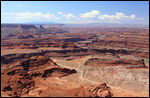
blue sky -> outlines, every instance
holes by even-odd
[[[49,22],[66,23],[118,23],[145,24],[149,24],[149,1],[1,1],[1,19],[2,23],[22,23],[30,21],[45,21]]]

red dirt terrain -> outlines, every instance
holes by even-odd
[[[1,87],[2,95],[0,96],[6,96],[4,95],[15,97],[19,97],[24,96],[30,92],[31,93],[33,90],[40,89],[43,84],[39,81],[41,81],[41,79],[45,79],[48,77],[54,78],[57,77],[59,78],[64,77],[71,74],[76,73],[76,71],[65,68],[60,67],[54,62],[50,59],[46,57],[40,56],[35,56],[33,57],[32,57],[28,60],[24,61],[18,65],[9,67],[6,69],[0,70],[2,71],[1,78]],[[99,84],[99,85],[93,88],[90,92],[82,86],[68,90],[67,89],[63,89],[60,87],[54,87],[51,85],[46,85],[49,87],[41,90],[38,90],[38,94],[35,96],[52,97],[64,96],[81,97],[88,97],[93,96],[106,97],[106,96],[110,97],[112,96],[110,91],[106,85],[107,84]],[[99,90],[96,94],[92,91],[95,89]],[[38,85],[38,86],[35,85],[39,84]],[[38,77],[38,82],[37,80]],[[28,95],[30,96],[30,94]]]
[[[17,24],[1,24],[1,96],[4,97],[148,97],[149,95],[149,28],[144,26],[135,26],[131,27],[127,26],[120,26],[122,25],[114,26],[110,25],[106,26],[100,25],[65,25],[61,24],[49,25],[39,25]]]

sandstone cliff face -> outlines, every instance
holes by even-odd
[[[2,69],[1,76],[1,89],[2,95],[0,96],[5,96],[20,97],[26,95],[26,96],[35,89],[37,88],[37,77],[39,81],[43,81],[40,79],[45,79],[49,77],[57,77],[59,80],[62,76],[63,77],[76,73],[77,73],[76,70],[72,69],[72,70],[67,68],[63,68],[59,66],[51,59],[47,57],[41,56],[33,56],[29,59],[25,60],[20,63],[20,64],[8,67],[6,69]],[[60,97],[64,96],[71,97],[110,97],[112,96],[111,90],[105,83],[101,83],[103,84],[91,85],[90,88],[85,88],[82,86],[71,89],[68,89],[56,87],[51,86],[49,84],[47,89],[40,90],[37,92],[39,93],[33,96],[58,97],[56,96]],[[58,94],[58,92],[63,92],[60,94]],[[43,86],[41,85],[44,85],[40,83],[39,85]]]
[[[37,28],[35,25],[29,25],[17,24],[1,24],[1,27],[4,28],[19,28],[24,29]]]
[[[30,34],[26,35],[20,35],[19,34],[18,39],[23,39],[34,38],[34,36]]]
[[[19,25],[20,28],[25,29],[36,28],[34,29],[38,28],[34,25]]]
[[[90,68],[84,72],[83,77],[83,78],[88,79],[92,81],[98,82],[102,83],[100,82],[105,82],[106,84],[111,85],[115,87],[117,87],[127,90],[138,93],[147,95],[149,91],[149,73],[148,71],[144,72],[144,70],[142,71],[141,69],[140,71],[132,69],[127,69],[120,66],[111,66],[107,67],[100,67]]]
[[[17,28],[19,26],[16,24],[1,24],[1,27],[4,28]]]
[[[60,42],[59,44],[58,42],[58,47],[65,48],[71,48],[73,49],[80,48],[72,42]]]
[[[1,64],[6,64],[11,62],[15,62],[13,61],[20,59],[24,59],[24,58],[33,56],[38,55],[46,55],[50,57],[61,57],[78,56],[85,56],[93,54],[94,56],[94,54],[98,55],[100,54],[107,55],[105,54],[110,53],[114,55],[118,55],[121,54],[126,55],[130,54],[125,50],[121,50],[105,49],[97,50],[99,49],[85,49],[77,47],[76,45],[71,42],[69,43],[60,44],[62,43],[59,44],[58,42],[59,45],[55,45],[51,44],[47,47],[64,47],[64,49],[62,50],[49,50],[40,52],[32,53],[17,54],[7,55],[1,57]],[[117,58],[113,60],[112,58],[112,60],[108,58],[108,60],[98,60],[101,61],[101,66],[102,65],[131,65],[140,65],[142,67],[146,66],[144,65],[144,61],[141,60],[143,59],[137,60],[133,60],[132,61],[132,56],[130,61],[130,59],[118,58]],[[22,49],[35,49],[39,48],[35,45],[26,44],[25,43],[26,47],[22,47]],[[95,62],[100,63],[100,62],[99,62],[95,60]],[[134,59],[135,57],[135,56],[133,57]],[[91,60],[87,61],[88,62]],[[10,45],[11,47],[11,44]],[[75,47],[77,48],[74,48]],[[65,49],[67,50],[64,50]]]
[[[100,67],[115,66],[122,66],[126,68],[147,68],[147,66],[145,64],[143,59],[139,59],[131,55],[132,56],[128,55],[130,56],[126,56],[126,58],[118,58],[120,57],[114,58],[108,58],[107,56],[103,56],[105,57],[101,59],[102,58],[92,58],[87,60],[84,64],[84,66],[91,66],[92,68],[92,66],[96,67]]]
[[[5,69],[7,70],[2,70],[1,77],[1,91],[8,93],[8,95],[15,97],[20,96],[27,93],[31,90],[34,89],[35,83],[33,79],[33,78],[38,77],[50,77],[48,76],[62,77],[66,75],[72,74],[77,72],[75,70],[71,70],[64,68],[59,67],[59,66],[50,59],[42,56],[34,56],[36,57],[32,57],[28,60],[26,60],[19,64],[20,65],[13,66],[10,68]]]
[[[34,81],[33,81],[31,76],[28,73],[27,75],[27,71],[25,71],[23,67],[19,66],[15,66],[12,68],[10,68],[4,71],[5,72],[1,74],[1,91],[2,91],[6,92],[9,96],[16,97],[18,97],[22,95],[22,94],[26,94],[27,93],[32,89],[33,89],[34,85]]]
[[[7,37],[11,37],[16,36],[15,34],[8,34]]]
[[[41,29],[45,29],[44,28],[41,24],[39,28]]]
[[[91,85],[87,88],[88,90],[98,97],[111,97],[114,95],[111,93],[111,89],[105,84],[107,83],[100,83],[102,84]]]

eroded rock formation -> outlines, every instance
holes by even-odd
[[[15,97],[20,96],[27,93],[32,89],[34,89],[35,83],[33,79],[33,78],[38,77],[47,77],[52,76],[57,77],[61,77],[72,74],[77,72],[75,70],[71,70],[64,68],[59,67],[59,66],[50,59],[46,57],[40,56],[34,56],[36,57],[32,57],[28,60],[23,61],[23,62],[18,65],[10,67],[4,70],[2,70],[1,77],[1,91],[8,93],[8,95]]]
[[[35,25],[31,25],[27,24],[29,25],[21,24],[1,24],[1,27],[4,28],[19,28],[24,29],[37,28]]]
[[[102,84],[90,85],[91,86],[87,88],[88,90],[98,97],[111,97],[114,95],[111,93],[111,89],[105,84],[107,83],[100,83]]]
[[[115,66],[122,66],[126,68],[147,68],[147,66],[145,64],[143,59],[139,59],[133,56],[126,56],[126,58],[118,58],[120,57],[115,58],[111,58],[104,56],[106,58],[99,59],[101,58],[92,58],[87,60],[84,64],[84,66],[91,66],[92,68],[92,66],[96,67],[100,67]]]

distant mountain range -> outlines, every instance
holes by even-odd
[[[26,24],[62,24],[60,23],[53,22],[45,21],[28,21],[30,22],[26,22]]]
[[[49,21],[28,21],[30,22],[20,23],[0,23],[3,24],[30,24],[37,25],[41,25],[48,24],[46,25],[50,24],[48,25],[55,24],[53,25],[57,24],[55,25],[60,24],[61,24],[65,25],[63,24],[68,25],[94,25],[92,26],[99,25],[115,25],[113,26],[118,25],[116,26],[120,25],[127,26],[132,26],[130,25],[138,26],[136,25],[141,26],[141,25],[144,26],[149,26],[149,24],[136,24],[122,23],[85,23],[81,24],[75,23],[77,24],[71,23],[60,23]]]

